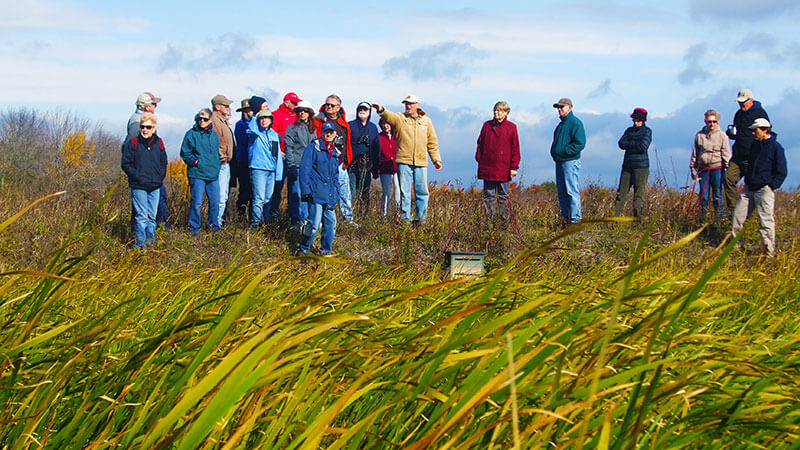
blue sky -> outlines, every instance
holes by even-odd
[[[560,97],[571,97],[587,131],[588,145],[583,154],[582,181],[615,187],[623,154],[615,143],[630,122],[628,115],[635,106],[648,109],[655,142],[651,150],[651,181],[658,176],[671,186],[684,186],[693,135],[701,128],[703,112],[711,107],[721,112],[723,126],[732,121],[737,90],[747,86],[764,105],[787,152],[790,174],[783,188],[796,189],[800,181],[800,65],[800,3],[776,0],[715,2],[690,0],[649,4],[613,1],[399,2],[187,2],[14,1],[0,0],[0,54],[5,62],[0,73],[0,106],[70,111],[102,123],[107,131],[122,133],[138,93],[149,90],[164,99],[158,108],[159,130],[171,154],[177,154],[183,133],[190,127],[193,114],[219,92],[237,102],[256,93],[267,97],[273,109],[289,90],[318,107],[331,92],[341,96],[349,117],[358,101],[367,100],[401,111],[401,99],[410,93],[419,95],[439,134],[444,170],[431,173],[431,179],[475,183],[474,144],[483,121],[490,119],[493,103],[505,99],[512,107],[510,119],[519,126],[522,149],[521,181],[526,184],[553,180],[553,164],[549,156],[549,144],[558,118],[551,104]]]

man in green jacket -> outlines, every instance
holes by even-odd
[[[552,106],[557,109],[561,121],[555,129],[550,152],[555,164],[557,190],[560,208],[561,222],[562,226],[571,223],[581,222],[581,206],[579,178],[580,172],[580,155],[585,146],[586,140],[584,127],[581,121],[572,113],[573,105],[570,98],[562,98]]]

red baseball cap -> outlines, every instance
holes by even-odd
[[[288,92],[284,97],[284,101],[288,100],[294,103],[298,103],[302,100],[297,96],[297,94],[293,92]]]

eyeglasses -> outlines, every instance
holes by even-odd
[[[156,127],[152,125],[140,125],[140,129],[146,129],[148,130],[153,129]]]
[[[340,106],[338,104],[326,103],[323,105],[327,108],[331,108]]]

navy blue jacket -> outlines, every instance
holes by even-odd
[[[150,140],[146,140],[140,134],[136,137],[125,140],[122,147],[121,169],[127,174],[130,189],[142,189],[149,192],[161,186],[166,175],[167,161],[167,156],[163,142],[155,133]]]
[[[350,137],[354,161],[359,155],[367,154],[370,160],[375,164],[380,154],[380,143],[379,134],[380,132],[375,124],[368,120],[366,124],[362,124],[361,120],[357,118],[349,123],[351,133]],[[366,135],[366,139],[361,137]]]
[[[329,209],[333,209],[339,200],[338,186],[339,174],[338,169],[340,152],[335,146],[330,154],[322,138],[314,139],[306,148],[300,164],[299,177],[301,196],[311,195],[314,203],[324,205]]]
[[[737,130],[737,135],[728,134],[729,137],[735,141],[732,148],[732,161],[739,163],[747,163],[751,145],[755,141],[754,131],[749,128],[757,118],[764,118],[769,120],[769,117],[759,101],[754,101],[753,105],[746,112],[740,109],[734,114],[733,124]]]
[[[783,147],[777,142],[775,133],[771,133],[771,136],[767,139],[762,141],[754,140],[750,149],[748,170],[745,175],[745,182],[748,188],[752,191],[756,191],[767,185],[774,191],[780,188],[787,175],[787,164]]]
[[[249,138],[246,132],[248,125],[248,121],[241,119],[235,124],[234,134],[236,145],[235,160],[245,168],[249,167]]]
[[[203,129],[196,124],[191,129],[186,132],[181,148],[180,154],[187,167],[187,177],[209,181],[218,180],[221,164],[219,153],[219,138],[217,133],[213,131],[213,127],[210,123],[207,129]]]
[[[625,150],[622,169],[632,169],[649,168],[649,164],[648,149],[651,143],[652,137],[651,129],[644,125],[640,127],[632,126],[626,129],[624,133],[618,142],[619,148]]]

